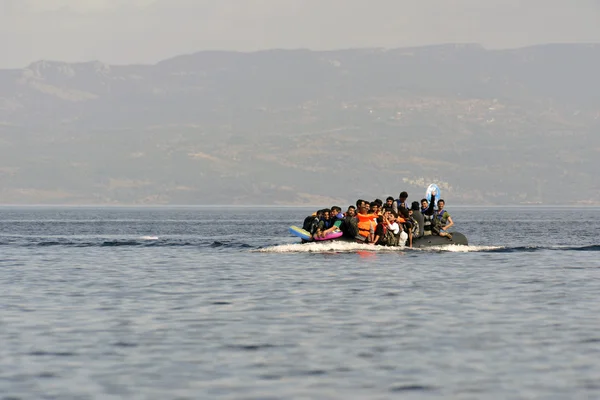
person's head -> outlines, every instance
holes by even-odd
[[[428,208],[429,204],[428,200],[424,198],[421,201],[421,205],[424,209]]]
[[[445,205],[445,201],[443,199],[439,199],[437,203],[438,207],[439,210],[443,209]]]
[[[407,219],[408,217],[409,219],[409,211],[407,209],[403,208],[402,207],[399,211],[403,218]]]
[[[371,212],[376,213],[379,211],[379,206],[377,202],[374,201],[370,203],[370,208]]]
[[[334,218],[341,219],[344,217],[341,207],[336,206],[332,206],[334,207],[331,207],[331,217]]]
[[[347,216],[351,216],[351,217],[355,216],[356,212],[356,207],[352,206],[349,206],[346,213]]]
[[[417,201],[413,201],[411,205],[411,210],[414,211],[418,211],[419,209],[419,203]]]
[[[331,210],[329,209],[324,209],[323,212],[323,219],[327,220],[330,219],[331,214]]]
[[[386,198],[386,205],[388,206],[392,206],[394,201],[394,198],[391,196],[390,196]]]
[[[408,193],[405,191],[404,191],[400,193],[399,198],[401,201],[405,201],[408,197]]]
[[[366,201],[361,199],[357,201],[357,208],[356,212],[358,213],[365,214],[367,213],[369,209],[369,205]]]
[[[395,214],[396,213],[389,211],[391,212],[387,212],[387,218],[390,223],[396,222],[395,221],[396,219]]]
[[[378,216],[377,218],[377,222],[378,224],[383,223],[384,219],[383,220],[383,216]]]
[[[377,204],[380,209],[383,205],[383,201],[380,199],[375,199],[374,202],[377,203]]]

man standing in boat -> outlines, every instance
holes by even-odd
[[[430,202],[425,198],[421,200],[421,212],[423,216],[424,220],[423,229],[423,236],[428,236],[434,234],[432,227],[433,227],[434,212],[435,212],[434,208],[437,192],[434,190],[432,190]]]
[[[401,214],[401,208],[408,209],[407,201],[408,195],[409,194],[405,191],[404,191],[400,193],[399,197],[400,198],[393,202],[393,211],[397,213],[397,214]]]

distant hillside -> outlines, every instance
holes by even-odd
[[[38,61],[21,70],[0,70],[0,203],[128,204],[345,204],[361,197],[397,196],[401,190],[408,190],[412,199],[420,198],[428,182],[441,183],[448,204],[600,204],[600,185],[596,176],[600,166],[600,45],[560,44],[491,52],[477,45],[445,45],[388,50],[356,49],[323,52],[276,50],[252,53],[204,52],[177,57],[152,65],[109,66],[98,62],[73,64],[49,61]]]

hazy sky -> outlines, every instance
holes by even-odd
[[[19,68],[39,59],[70,61],[99,60],[108,63],[151,63],[180,54],[209,49],[240,50],[246,51],[269,48],[296,48],[327,49],[354,47],[396,47],[453,42],[476,42],[490,48],[513,47],[552,42],[600,42],[600,0],[0,0],[0,68]]]

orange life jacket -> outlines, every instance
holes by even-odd
[[[371,231],[371,227],[373,223],[374,214],[365,214],[357,213],[356,215],[358,219],[358,221],[357,226],[359,231],[359,235],[364,237],[368,237]]]

